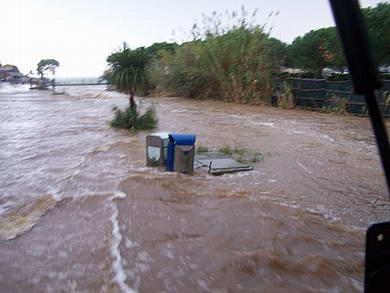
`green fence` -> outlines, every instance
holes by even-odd
[[[290,78],[282,79],[280,78],[275,80],[275,88],[279,91],[283,91],[283,86],[286,82],[291,88],[295,96],[295,103],[299,106],[317,109],[323,109],[336,107],[342,105],[346,108],[347,111],[356,114],[367,114],[367,111],[364,98],[363,96],[354,94],[351,81],[328,81],[324,79],[308,79]],[[380,106],[385,116],[390,117],[390,80],[385,80],[383,83],[383,87],[378,91],[376,93]]]

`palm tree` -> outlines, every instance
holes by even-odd
[[[143,47],[133,50],[129,49],[125,43],[122,49],[108,56],[107,61],[110,67],[110,82],[117,87],[118,90],[124,92],[129,95],[130,111],[136,111],[136,103],[134,97],[138,88],[146,89],[148,81],[146,70],[150,56],[149,51]]]

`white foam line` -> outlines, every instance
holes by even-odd
[[[312,172],[300,162],[300,157],[298,157],[296,161],[298,165],[299,166],[306,172],[309,174],[312,174]]]
[[[122,240],[122,236],[120,232],[118,218],[119,211],[117,206],[114,201],[115,199],[120,198],[125,198],[127,195],[121,192],[116,192],[113,196],[109,198],[111,207],[113,212],[111,217],[112,227],[112,236],[111,255],[114,259],[112,266],[114,273],[115,273],[114,280],[118,285],[121,291],[127,293],[135,293],[136,291],[128,286],[125,281],[126,281],[126,274],[122,264],[119,246]]]
[[[1,204],[0,205],[0,216],[4,213],[8,211],[11,208],[17,204],[17,201],[16,203],[12,201],[6,201],[5,203]]]
[[[273,122],[254,122],[254,124],[259,125],[266,126],[274,128],[276,128]]]

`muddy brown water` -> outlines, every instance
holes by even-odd
[[[1,86],[0,91],[0,282],[0,292],[284,292],[361,292],[363,287],[364,230],[370,223],[389,219],[390,205],[369,122],[366,118],[330,115],[298,110],[283,110],[266,107],[256,107],[209,101],[197,101],[179,98],[141,98],[141,108],[153,103],[158,111],[160,131],[197,133],[197,144],[216,150],[227,145],[262,154],[253,171],[215,177],[200,169],[192,176],[164,172],[160,169],[144,167],[145,133],[132,134],[125,131],[111,129],[108,125],[113,105],[124,107],[128,101],[125,96],[104,91],[102,87],[66,88],[67,95],[52,95],[48,92],[31,92],[25,87]]]

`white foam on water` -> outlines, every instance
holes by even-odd
[[[275,128],[275,124],[272,122],[257,122],[253,124],[259,125],[271,127]]]
[[[239,119],[245,119],[245,117],[240,115],[232,114],[234,115],[229,115],[229,117]]]
[[[220,180],[231,179],[242,178],[242,177],[258,175],[259,174],[263,174],[259,171],[255,170],[247,170],[249,171],[244,171],[232,173],[227,173],[222,175],[216,178],[222,179]]]
[[[9,209],[12,205],[12,202],[10,201],[6,202],[4,204],[0,205],[0,216],[5,213],[5,212],[9,210]]]
[[[63,193],[60,193],[59,191],[52,187],[49,187],[48,190],[51,195],[52,195],[53,199],[57,202],[61,201],[63,198]]]
[[[316,214],[322,215],[323,217],[331,222],[337,222],[341,221],[341,218],[334,215],[335,214],[331,211],[333,210],[328,209],[321,205],[318,205],[314,208],[307,208],[306,210],[311,213]]]
[[[274,122],[267,122],[249,121],[249,123],[256,125],[271,127],[272,128],[283,131],[288,134],[291,135],[297,135],[295,134],[302,135],[312,137],[325,140],[329,142],[334,142],[335,140],[334,138],[329,135],[325,134],[322,134],[314,130],[304,129],[299,130],[293,129],[291,129],[283,124],[284,123],[280,123],[276,126]],[[292,120],[288,121],[289,124],[296,124],[296,122]]]
[[[194,111],[186,109],[175,109],[177,110],[172,110],[171,113],[199,113],[196,111]]]
[[[122,264],[122,259],[120,253],[119,246],[122,240],[122,236],[120,232],[118,218],[119,211],[117,206],[114,201],[116,199],[122,199],[126,197],[126,194],[122,192],[117,192],[109,198],[111,208],[113,213],[111,217],[112,229],[112,234],[111,255],[114,260],[112,266],[115,275],[113,280],[119,287],[122,292],[129,293],[134,293],[137,292],[126,284],[126,274]]]
[[[174,255],[171,249],[171,246],[170,248],[167,244],[167,246],[162,248],[161,252],[162,254],[170,259],[175,259]]]
[[[140,245],[135,241],[130,240],[132,239],[127,238],[125,244],[126,248],[131,249],[138,246]]]
[[[300,204],[294,203],[296,202],[292,203],[286,202],[280,202],[279,200],[279,202],[275,200],[272,200],[281,206],[287,207],[295,209],[299,209],[302,208],[298,205]]]
[[[324,134],[323,134],[319,136],[321,136],[321,137],[331,142],[334,142],[336,140],[334,138],[328,135]]]
[[[299,156],[296,160],[297,163],[299,167],[301,167],[306,173],[311,174],[313,173],[305,166],[301,163],[300,158]]]
[[[14,85],[7,83],[2,83],[4,84],[0,84],[0,93],[3,94],[15,94],[24,93],[29,89],[29,85]]]
[[[208,285],[206,281],[199,279],[197,282],[199,287],[203,290],[201,291],[209,291],[210,289],[209,290]]]

